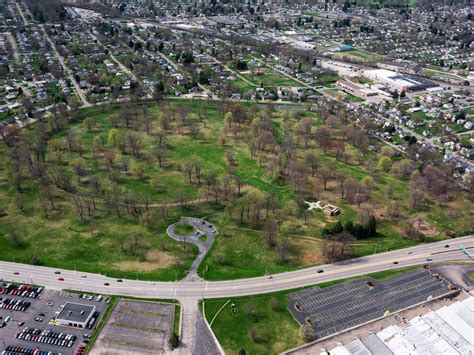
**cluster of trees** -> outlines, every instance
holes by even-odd
[[[240,71],[246,70],[248,69],[248,65],[246,61],[240,60],[238,60],[235,64],[235,68]]]
[[[67,12],[62,5],[61,1],[55,0],[47,0],[39,2],[34,0],[27,0],[27,4],[30,8],[33,16],[35,20],[42,23],[49,22],[63,21],[67,19]]]
[[[365,239],[377,236],[377,222],[375,216],[369,215],[366,223],[362,224],[354,223],[351,221],[346,222],[343,226],[339,221],[332,225],[323,229],[321,233],[323,237],[335,235],[345,232],[350,234],[358,239]]]
[[[176,59],[177,61],[182,60],[183,64],[190,64],[194,62],[194,57],[192,52],[187,51],[183,53],[180,53],[180,52],[176,54]]]

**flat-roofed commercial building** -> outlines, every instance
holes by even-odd
[[[380,82],[386,85],[392,89],[400,92],[405,91],[405,92],[409,91],[426,90],[426,89],[438,86],[438,85],[430,80],[423,78],[419,77],[400,74],[393,71],[388,70],[384,69],[365,70],[365,75],[372,80]]]
[[[65,326],[69,326],[82,328],[86,328],[87,325],[96,312],[96,307],[94,306],[75,303],[67,302],[62,307],[56,319],[56,324]]]

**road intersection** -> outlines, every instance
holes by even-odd
[[[173,353],[186,354],[204,354],[204,350],[199,348],[197,330],[208,332],[215,342],[216,354],[224,352],[208,327],[203,330],[199,323],[202,318],[198,305],[199,299],[233,297],[260,294],[291,289],[387,270],[430,263],[459,261],[464,262],[474,262],[473,258],[458,248],[462,245],[469,251],[474,249],[474,235],[464,237],[447,240],[354,259],[339,263],[326,265],[261,277],[223,281],[205,281],[198,278],[191,281],[187,278],[176,282],[158,282],[135,280],[117,280],[104,275],[8,262],[0,262],[0,276],[3,280],[36,284],[55,290],[67,289],[111,295],[119,295],[163,299],[177,299],[181,303],[182,309],[181,330],[180,328],[181,344]],[[323,274],[316,271],[323,268]],[[56,274],[60,270],[60,275]]]

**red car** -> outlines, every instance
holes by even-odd
[[[64,278],[60,277],[59,279],[58,277],[58,281],[64,281]]]

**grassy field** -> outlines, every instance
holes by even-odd
[[[343,52],[339,52],[335,54],[335,58],[351,57],[355,59],[361,59],[365,61],[372,62],[378,61],[381,60],[382,56],[376,53],[365,51],[361,49],[352,49],[354,50]]]
[[[302,85],[294,80],[281,74],[280,73],[269,68],[262,69],[258,69],[263,73],[259,75],[254,74],[246,72],[239,73],[248,80],[253,83],[259,86],[263,83],[263,86],[280,86],[297,87],[301,87]]]
[[[175,226],[174,231],[175,233],[179,235],[184,236],[188,235],[195,231],[195,229],[192,225],[186,224],[179,224]]]
[[[297,346],[303,344],[300,334],[300,327],[288,309],[287,295],[298,290],[290,290],[282,292],[253,296],[238,297],[221,299],[205,300],[201,305],[206,318],[224,350],[227,354],[237,354],[241,348],[249,354],[276,354]],[[382,280],[401,274],[415,268],[412,267],[387,271],[366,275],[375,279]],[[319,288],[326,288],[350,279],[345,279],[319,284]]]
[[[422,74],[428,77],[431,77],[437,75],[443,77],[443,76],[445,77],[457,79],[461,79],[463,78],[457,75],[447,72],[434,70],[428,69],[426,69],[422,71]]]
[[[368,6],[372,4],[381,4],[383,7],[383,5],[380,0],[358,0],[357,3],[361,5]],[[417,0],[407,0],[407,3],[409,7],[413,7],[416,6],[417,2]]]
[[[177,117],[180,107],[187,107],[189,118],[197,120],[200,114],[205,117],[199,124],[202,137],[193,137],[187,130],[168,132],[166,139],[169,155],[166,166],[160,168],[151,155],[157,138],[140,130],[120,128],[122,136],[134,133],[142,142],[140,158],[113,145],[107,137],[112,127],[110,118],[121,115],[119,104],[81,109],[77,114],[77,121],[68,124],[69,130],[56,131],[52,137],[61,143],[59,168],[70,177],[76,193],[89,194],[93,189],[91,178],[96,176],[105,194],[119,191],[122,195],[148,201],[152,221],[145,225],[138,216],[123,212],[120,216],[106,212],[108,208],[102,197],[96,199],[97,211],[93,216],[79,217],[72,194],[60,189],[53,189],[54,206],[45,213],[43,192],[37,182],[25,176],[22,194],[17,193],[13,180],[13,171],[10,154],[4,144],[0,145],[0,206],[6,214],[0,221],[0,259],[5,260],[102,273],[112,277],[160,280],[174,280],[183,278],[197,253],[196,247],[176,242],[166,236],[166,227],[183,216],[205,217],[218,228],[219,234],[211,251],[201,265],[200,274],[211,280],[241,278],[287,271],[323,263],[321,229],[336,222],[358,221],[359,207],[341,198],[336,180],[331,178],[326,189],[322,189],[322,181],[317,175],[308,178],[311,190],[308,196],[335,203],[343,211],[339,217],[330,217],[317,210],[305,215],[294,187],[290,187],[285,179],[277,178],[269,167],[267,157],[262,162],[253,157],[246,140],[234,141],[229,133],[224,146],[219,140],[224,124],[217,102],[173,100],[159,104],[149,102],[147,109],[155,132],[160,131],[159,112],[174,110]],[[362,166],[356,163],[357,150],[349,144],[344,145],[349,158],[344,160],[325,153],[313,142],[306,149],[300,144],[299,158],[312,151],[318,158],[318,164],[360,181],[374,176],[371,198],[376,202],[376,214],[378,221],[378,235],[358,242],[354,248],[355,256],[414,245],[418,242],[403,237],[402,223],[412,216],[424,219],[436,228],[438,236],[427,240],[438,240],[448,231],[460,235],[469,229],[471,204],[460,194],[452,201],[442,205],[432,204],[423,211],[414,211],[407,207],[410,192],[409,182],[397,178],[390,173],[370,170],[370,164],[375,165],[378,157],[368,153]],[[215,169],[221,180],[228,169],[225,153],[232,150],[236,159],[231,173],[242,180],[244,197],[252,191],[273,196],[282,214],[287,232],[276,236],[277,246],[287,238],[287,256],[282,260],[277,247],[268,247],[262,235],[262,225],[245,221],[241,225],[235,218],[229,218],[228,202],[221,199],[216,203],[203,197],[204,183],[189,182],[180,165],[189,158],[199,157],[204,172]],[[296,127],[303,118],[312,120],[313,129],[325,123],[316,112],[275,111],[272,123],[277,142],[282,143],[286,126]],[[128,170],[111,176],[104,167],[103,156],[96,162],[91,150],[92,143],[98,140],[104,145],[101,152],[114,151],[116,166],[128,165]],[[402,218],[394,219],[385,216],[385,207],[392,200],[401,204]],[[67,134],[72,131],[84,148],[82,152],[67,149]],[[175,197],[177,189],[188,195],[189,204],[182,208]],[[72,162],[83,161],[86,176],[76,177]],[[33,125],[23,131],[34,140],[37,127]],[[45,155],[46,162],[59,157],[48,149]],[[94,125],[89,129],[81,121],[93,117]],[[134,243],[142,248],[132,253]],[[251,104],[242,104],[248,110]]]
[[[358,103],[359,103],[366,101],[362,98],[355,96],[351,94],[346,94],[346,98],[350,101]]]

